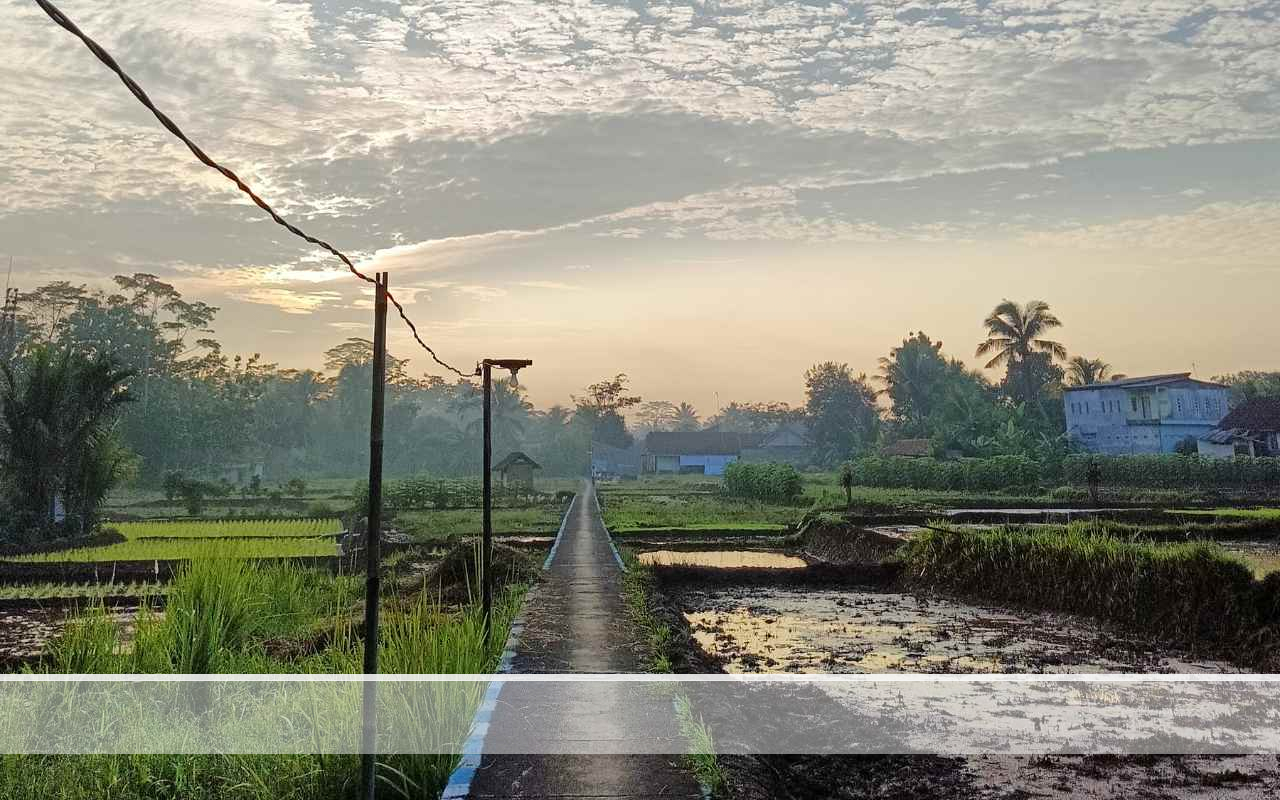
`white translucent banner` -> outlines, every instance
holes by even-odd
[[[624,675],[418,676],[281,676],[4,676],[0,681],[0,753],[359,753],[366,749],[363,727],[370,720],[377,734],[370,748],[378,753],[675,754],[697,751],[749,754],[1229,754],[1280,753],[1280,675],[817,675],[679,676]]]

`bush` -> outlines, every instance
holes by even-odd
[[[762,464],[749,464],[735,461],[726,467],[724,475],[724,490],[731,495],[767,502],[791,502],[802,494],[803,488],[800,474],[793,465],[770,463]]]
[[[906,546],[905,575],[912,585],[994,601],[1095,616],[1183,643],[1222,645],[1237,651],[1267,623],[1259,617],[1262,584],[1254,581],[1250,568],[1217,545],[1206,542],[1159,544],[1118,539],[1089,524],[1075,523],[1062,530],[1003,528],[985,531],[930,529],[921,532]]]
[[[852,462],[853,479],[857,485],[885,488],[902,488],[963,491],[994,491],[1016,487],[1029,487],[1037,485],[1042,477],[1038,463],[1024,456],[1000,456],[984,459],[941,460],[925,458],[881,457],[865,457]]]
[[[1280,459],[1237,456],[1229,459],[1217,459],[1194,455],[1164,454],[1114,456],[1076,454],[1067,457],[1064,466],[1064,478],[1071,485],[1086,485],[1089,461],[1097,462],[1101,472],[1101,482],[1104,487],[1183,488],[1224,487],[1262,490],[1273,487],[1280,483]]]

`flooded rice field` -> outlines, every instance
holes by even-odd
[[[706,591],[685,589],[678,600],[698,645],[731,672],[862,673],[909,672],[948,673],[1001,672],[1223,672],[1236,670],[1224,662],[1200,661],[1135,639],[1114,635],[1093,624],[1056,614],[1018,612],[885,591],[751,586]]]
[[[989,606],[885,590],[800,586],[666,585],[671,603],[682,612],[696,645],[729,673],[1237,673],[1243,671],[1227,662],[1206,659],[1112,630],[1090,619]],[[951,753],[944,756],[772,756],[727,760],[731,797],[742,798],[788,797],[817,799],[855,797],[1005,800],[1092,798],[1139,800],[1198,798],[1249,800],[1280,796],[1280,758],[1274,755],[984,755]],[[712,554],[654,553],[647,558],[654,565],[694,555],[696,565],[757,566],[762,554],[718,551]],[[1007,710],[1011,727],[1052,718],[1059,711],[1050,702]],[[1156,742],[1167,734],[1158,715],[1137,722],[1135,732]],[[944,714],[953,735],[977,737],[979,723]],[[1188,731],[1195,731],[1204,717],[1191,711],[1185,718]],[[965,699],[975,709],[984,705],[980,691]],[[909,742],[927,733],[911,729],[903,734]],[[945,752],[919,741],[920,753]],[[775,559],[795,558],[775,552]]]

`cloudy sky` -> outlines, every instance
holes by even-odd
[[[427,4],[208,0],[201,2],[60,0],[59,7],[112,52],[205,149],[237,170],[300,225],[392,275],[392,286],[444,357],[468,365],[481,356],[534,357],[526,382],[536,402],[559,402],[591,380],[624,370],[647,399],[689,400],[712,413],[718,400],[800,400],[804,368],[834,358],[864,371],[911,330],[926,330],[955,355],[972,356],[984,316],[1001,297],[1047,299],[1066,324],[1060,337],[1073,353],[1103,357],[1125,373],[1275,368],[1280,302],[1280,2],[954,0],[948,3],[457,1]],[[26,0],[2,0],[6,39],[0,72],[0,253],[14,255],[14,281],[25,288],[56,279],[100,285],[115,273],[152,272],[222,309],[217,331],[228,347],[296,366],[319,366],[321,351],[350,335],[369,335],[370,301],[361,284],[272,225],[218,176],[195,162],[85,49]],[[393,351],[411,354],[407,333],[393,325]]]

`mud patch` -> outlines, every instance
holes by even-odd
[[[639,553],[638,560],[644,564],[654,566],[688,566],[737,569],[741,568],[790,569],[802,569],[808,566],[808,562],[801,557],[781,552],[762,550],[658,550]]]
[[[717,591],[684,590],[678,597],[697,645],[719,660],[728,672],[863,673],[1086,672],[1215,672],[1240,671],[1225,662],[1203,661],[1140,639],[1115,634],[1085,621],[1061,615],[1022,613],[888,591],[768,588],[759,586],[729,588]]]

